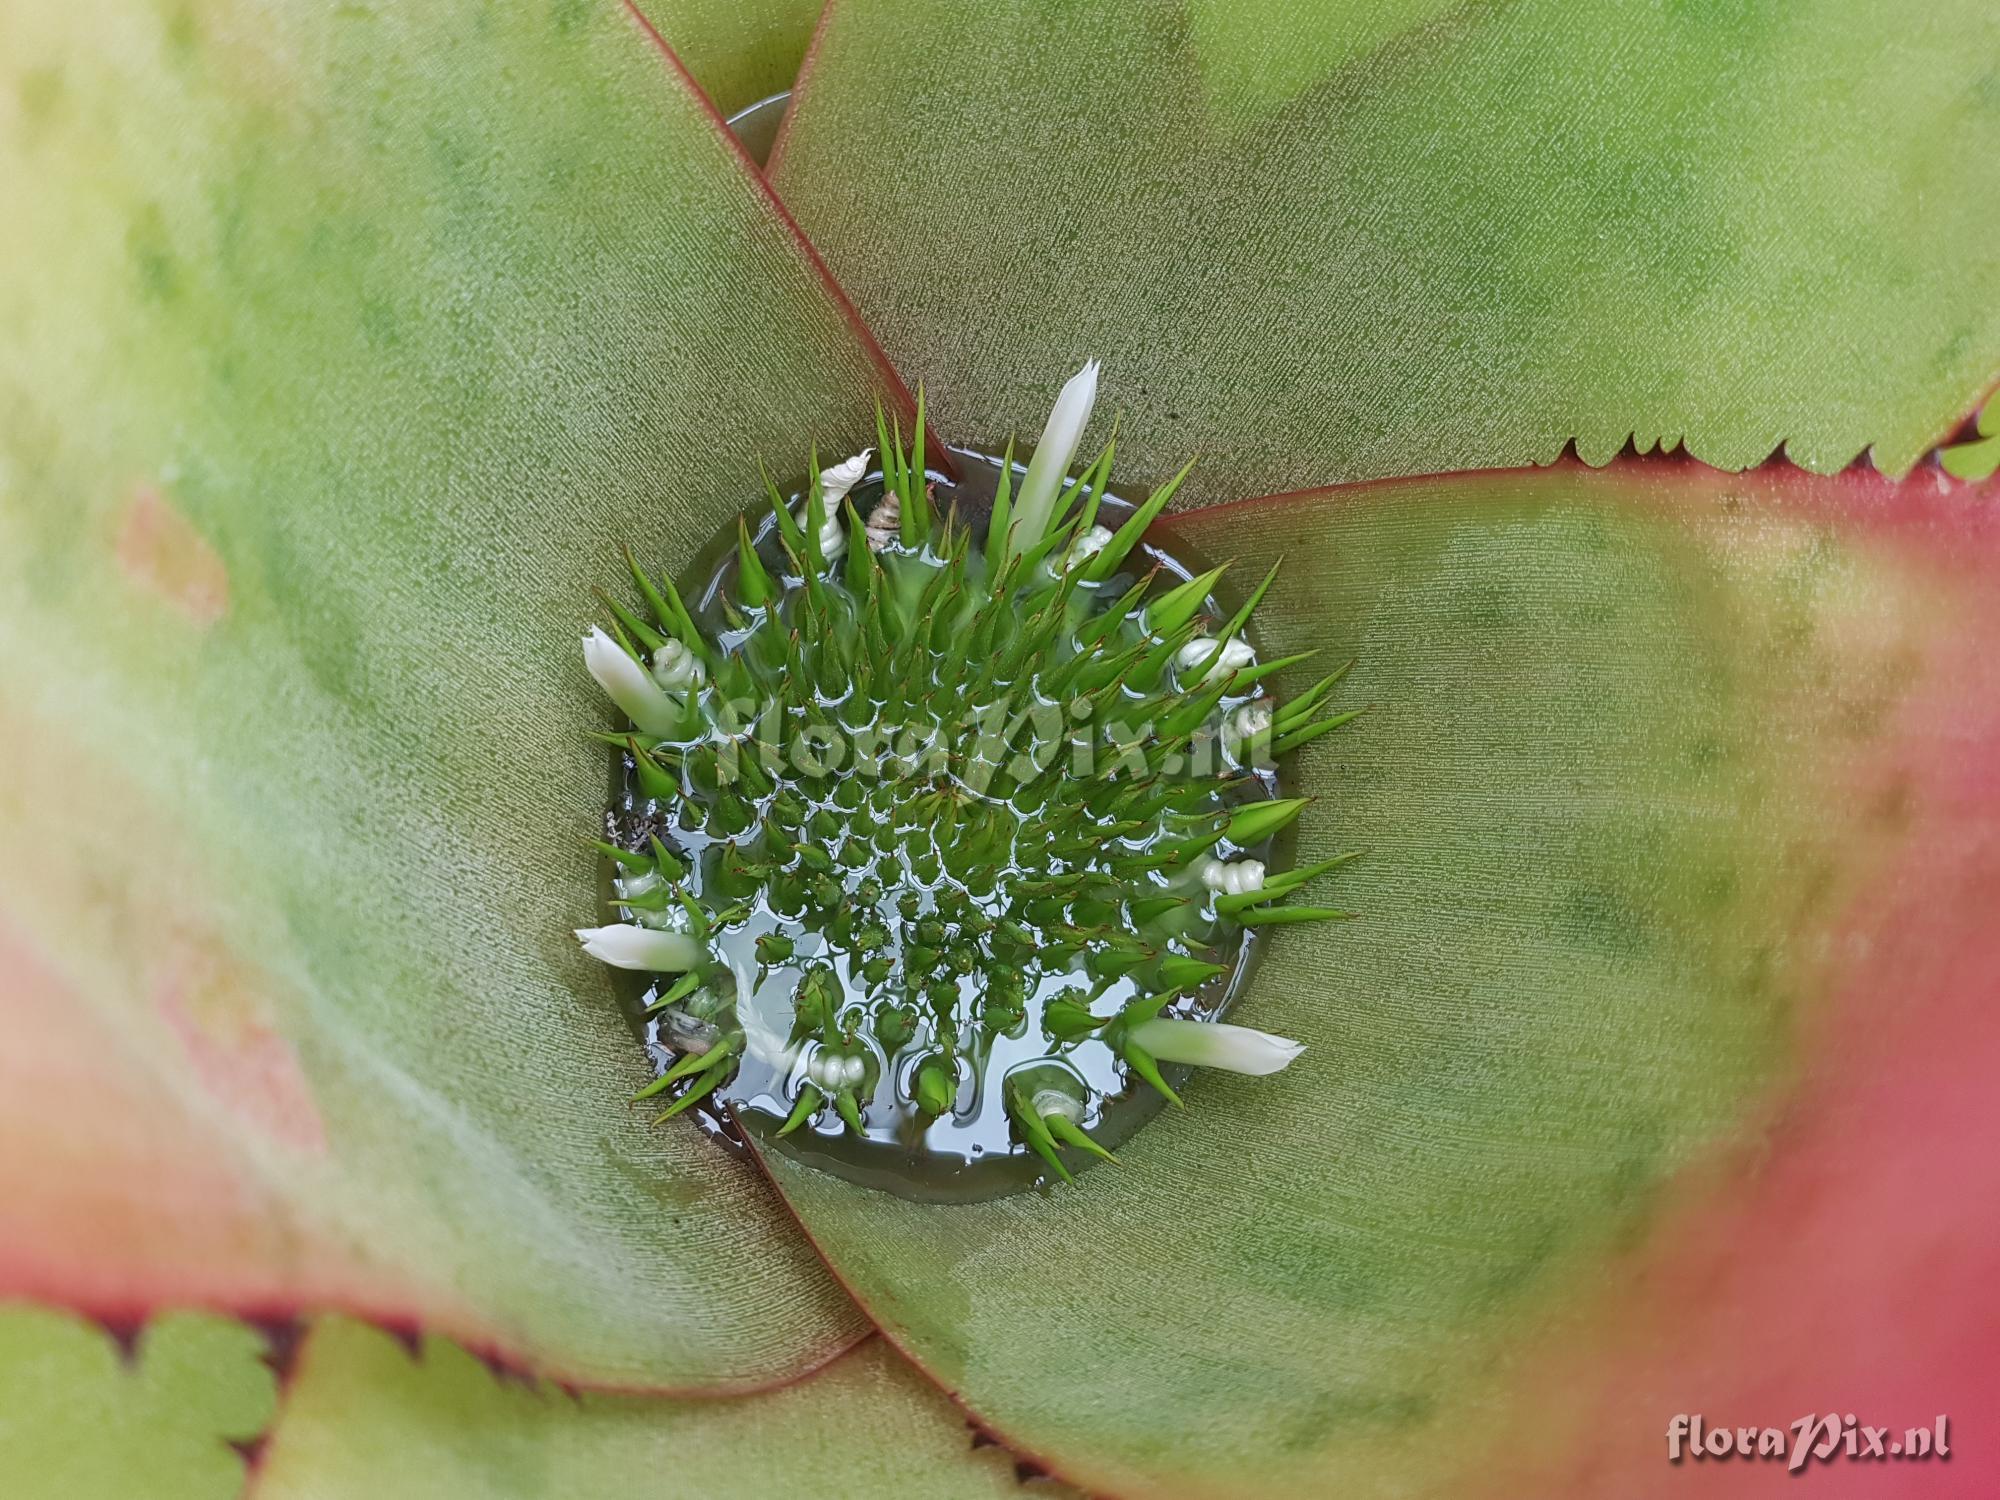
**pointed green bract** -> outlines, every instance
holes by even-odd
[[[438,1339],[425,1340],[419,1359],[384,1333],[338,1317],[316,1323],[306,1337],[281,1419],[259,1464],[257,1495],[264,1500],[565,1500],[570,1497],[702,1494],[720,1500],[754,1500],[810,1494],[921,1495],[937,1500],[1015,1500],[1021,1490],[1010,1458],[998,1449],[974,1450],[961,1413],[877,1339],[792,1386],[735,1400],[693,1401],[567,1392],[539,1381],[503,1380],[462,1349]],[[1055,1486],[1049,1500],[1066,1500],[1070,1492]]]
[[[1572,441],[1587,460],[1678,444],[1718,467],[1744,468],[1776,451],[1828,473],[1863,455],[1898,473],[1922,456],[2000,377],[2000,93],[1991,84],[2000,13],[1982,0],[1948,0],[1916,10],[1863,0],[1633,6],[1596,0],[1445,6],[1434,0],[1191,0],[1185,8],[1138,0],[1055,8],[1036,0],[939,0],[920,7],[834,6],[798,92],[775,184],[905,371],[926,381],[938,422],[975,447],[1033,427],[1075,359],[1100,358],[1129,382],[1127,472],[1166,476],[1192,446],[1205,456],[1179,497],[1190,504],[1344,480],[1551,461]],[[966,183],[1081,237],[1009,234],[961,206]],[[881,58],[894,56],[899,86],[881,87]]]
[[[334,1303],[451,1330],[577,1379],[671,1387],[760,1385],[808,1367],[853,1336],[857,1324],[750,1175],[696,1137],[653,1133],[623,1099],[644,1079],[597,970],[550,933],[593,877],[604,764],[575,733],[592,700],[576,664],[578,611],[628,541],[657,575],[757,491],[757,455],[864,441],[874,395],[903,400],[769,198],[646,33],[621,6],[126,4],[11,6],[0,21],[0,260],[0,720],[11,750],[0,776],[0,989],[0,1290],[131,1313],[181,1300],[270,1311]]]
[[[2000,496],[1936,483],[1628,464],[1597,475],[1572,464],[1551,471],[1435,479],[1199,511],[1172,524],[1189,551],[1287,563],[1258,617],[1270,650],[1353,645],[1352,692],[1382,702],[1362,733],[1306,747],[1296,780],[1340,816],[1297,824],[1301,870],[1366,845],[1369,861],[1326,874],[1367,918],[1275,928],[1233,1019],[1305,1042],[1302,1059],[1278,1077],[1237,1079],[1210,1070],[1076,1192],[941,1208],[882,1199],[774,1156],[766,1164],[816,1244],[894,1340],[996,1432],[1092,1492],[1183,1500],[1399,1496],[1534,1495],[1644,1493],[1666,1463],[1660,1434],[1675,1411],[1820,1411],[1827,1388],[1901,1426],[1985,1390],[1991,1361],[1962,1331],[1996,1315],[1984,1211],[2000,1192],[1993,1138],[2000,950],[1990,900],[2000,881]],[[1627,1419],[1635,1400],[1663,1414],[1638,1442]],[[1993,1460],[1959,1476],[1953,1482],[1992,1487]]]

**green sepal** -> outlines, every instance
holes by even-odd
[[[1274,562],[1249,597],[1214,638],[1214,650],[1194,669],[1197,678],[1204,677],[1219,659],[1225,647],[1241,633],[1255,609],[1268,591],[1283,563]]]
[[[1075,1180],[1057,1154],[1055,1142],[1043,1118],[1033,1110],[1031,1103],[1022,1090],[1010,1081],[1005,1090],[1005,1105],[1024,1143],[1037,1152],[1066,1184]]]
[[[645,1008],[644,1014],[651,1015],[661,1011],[684,999],[701,985],[702,974],[697,970],[686,973],[669,989]]]
[[[678,802],[684,793],[681,782],[633,737],[628,736],[624,744],[634,763],[635,779],[642,796],[656,802]]]
[[[1164,895],[1156,897],[1127,902],[1127,910],[1133,923],[1142,927],[1152,926],[1162,918],[1185,908],[1190,904],[1186,897]]]
[[[592,590],[612,613],[619,624],[630,637],[643,645],[647,654],[656,651],[666,643],[667,637],[647,623],[643,619],[601,588]],[[642,667],[648,663],[641,658]],[[640,654],[634,650],[635,659]]]
[[[857,1102],[851,1090],[844,1089],[835,1095],[833,1100],[836,1111],[848,1129],[857,1136],[865,1135],[865,1127],[861,1118]]]
[[[654,1096],[686,1077],[718,1067],[723,1062],[733,1058],[740,1043],[740,1035],[727,1033],[705,1052],[684,1054],[665,1072],[632,1095],[635,1102]]]
[[[778,595],[777,587],[752,545],[746,519],[738,517],[738,566],[737,589],[740,600],[744,605],[754,608],[762,608],[770,604]]]
[[[1170,637],[1185,627],[1198,615],[1230,564],[1224,563],[1180,584],[1148,604],[1145,615],[1147,629],[1156,637]]]
[[[641,874],[650,872],[655,868],[652,860],[644,855],[622,849],[603,840],[590,839],[591,845],[622,868]],[[625,743],[621,738],[617,743]]]
[[[865,622],[871,618],[870,606],[875,592],[875,582],[879,567],[873,549],[869,546],[864,523],[850,496],[842,502],[848,521],[850,539],[844,563],[844,581],[865,631]],[[887,655],[885,650],[873,654]]]
[[[808,1082],[803,1085],[799,1096],[785,1120],[776,1133],[779,1138],[791,1134],[816,1115],[824,1101],[824,1094],[813,1084]]]
[[[1351,722],[1365,712],[1366,708],[1357,708],[1336,715],[1290,732],[1274,740],[1271,752],[1275,758],[1286,756],[1321,736]]]
[[[832,1029],[840,996],[840,989],[831,969],[820,961],[807,966],[794,993],[794,1018],[791,1039],[795,1042],[814,1036],[825,1037]]]
[[[1273,733],[1282,735],[1308,720],[1324,696],[1348,675],[1356,661],[1351,658],[1333,672],[1320,680],[1303,694],[1278,708],[1273,714]]]
[[[1107,1026],[1111,1018],[1094,1016],[1077,991],[1063,991],[1044,1005],[1041,1019],[1044,1032],[1061,1042],[1076,1042]]]
[[[1273,900],[1321,875],[1331,872],[1361,857],[1365,851],[1356,850],[1346,852],[1306,867],[1268,878],[1260,889],[1239,894],[1221,894],[1215,898],[1215,907],[1220,914],[1229,915]]]
[[[668,881],[681,881],[688,871],[682,860],[666,847],[656,834],[651,834],[648,840],[655,866]]]
[[[1248,848],[1264,841],[1292,823],[1311,802],[1310,798],[1264,799],[1245,805],[1232,814],[1224,830],[1229,842],[1241,848]]]
[[[1184,1102],[1174,1089],[1167,1084],[1160,1072],[1156,1059],[1141,1046],[1126,1037],[1119,1049],[1120,1055],[1138,1076],[1146,1082],[1176,1107],[1184,1107]]]
[[[720,1064],[730,1060],[726,1054],[703,1070],[690,1088],[653,1119],[655,1126],[690,1108],[711,1093],[724,1082],[731,1070]]]
[[[1167,994],[1177,994],[1196,989],[1227,971],[1227,966],[1203,961],[1182,955],[1170,955],[1161,961],[1155,973],[1155,982],[1161,991]]]
[[[926,406],[924,388],[920,385],[917,393],[916,408],[910,457],[903,469],[904,486],[901,501],[899,534],[903,545],[914,551],[922,548],[929,539],[932,521],[927,490],[925,449],[926,441]]]
[[[1068,527],[1078,538],[1093,524],[1115,455],[1117,418],[1114,417],[1112,434],[1106,445],[1080,476],[1061,488],[1052,508],[1049,526],[1051,531],[1061,528],[1071,506],[1087,496],[1085,507]],[[1082,570],[1076,570],[1077,578],[1082,578]]]
[[[1042,1117],[1045,1128],[1060,1141],[1094,1155],[1107,1162],[1117,1164],[1117,1158],[1093,1139],[1079,1126],[1065,1116],[1057,1113],[1052,1113]]]
[[[897,441],[892,442],[889,425],[878,396],[875,402],[876,447],[883,473],[885,492],[901,493],[901,456],[899,450],[899,431]],[[853,534],[854,543],[859,544],[859,532]]]
[[[671,578],[663,574],[657,586],[628,545],[624,550],[625,559],[636,584],[649,607],[668,633],[679,639],[713,668],[717,654],[696,626]]]
[[[1351,920],[1353,913],[1335,909],[1312,907],[1254,907],[1236,914],[1235,920],[1247,926],[1285,925],[1308,922]]]
[[[1113,575],[1171,499],[1193,467],[1196,459],[1192,457],[1172,478],[1152,492],[1148,497],[1118,529],[1110,543],[1092,559],[1083,571],[1084,580],[1091,582],[1102,582]]]
[[[996,560],[1004,558],[1007,531],[1011,523],[1011,504],[1014,476],[1015,439],[1010,435],[1003,456],[996,492],[989,519],[985,555],[990,567],[997,567]]]

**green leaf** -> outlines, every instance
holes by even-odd
[[[1204,456],[1179,496],[1184,504],[1342,480],[1551,461],[1572,440],[1587,461],[1674,444],[1730,470],[1757,464],[1776,450],[1826,473],[1867,452],[1887,472],[1908,469],[2000,376],[2000,258],[1992,254],[2000,192],[2000,107],[1990,83],[2000,12],[1982,0],[1946,0],[1917,12],[1864,0],[1642,6],[1560,0],[1472,6],[1413,0],[1310,6],[1291,0],[1112,0],[1082,7],[1005,0],[940,0],[920,7],[837,5],[827,15],[773,181],[953,438],[987,448],[1038,423],[1077,360],[1102,357],[1106,399],[1126,409],[1125,473],[1164,477],[1194,448]],[[989,203],[1030,204],[1042,234],[1008,235],[990,214],[962,212],[968,183]],[[897,87],[882,87],[883,58],[895,57]]]
[[[879,1340],[871,1340],[801,1383],[732,1401],[690,1401],[567,1392],[542,1382],[503,1381],[453,1343],[426,1339],[419,1359],[375,1329],[342,1319],[316,1323],[300,1352],[299,1370],[259,1472],[258,1500],[567,1500],[571,1497],[705,1494],[724,1500],[810,1495],[921,1495],[934,1500],[1015,1500],[1022,1493],[1009,1458],[997,1449],[973,1450],[962,1416]],[[1049,1500],[1071,1493],[1057,1486]]]
[[[0,133],[0,326],[0,808],[0,1202],[6,1203],[1,1291],[134,1310],[185,1299],[223,1307],[353,1306],[451,1331],[574,1379],[671,1388],[758,1386],[811,1367],[853,1336],[857,1322],[753,1177],[690,1129],[653,1131],[625,1099],[646,1073],[604,976],[566,932],[592,921],[607,755],[576,734],[605,715],[577,655],[578,625],[629,541],[652,568],[673,568],[759,490],[756,458],[795,462],[807,440],[863,442],[877,391],[898,411],[906,402],[763,189],[641,26],[618,5],[365,7],[203,0],[165,12],[87,0],[0,16],[10,122],[20,79],[28,112]]]
[[[1339,887],[1360,918],[1273,929],[1233,1020],[1307,1043],[1288,1071],[1261,1079],[1197,1072],[1184,1099],[1117,1148],[1121,1166],[1054,1194],[942,1207],[889,1198],[768,1154],[765,1165],[815,1242],[893,1340],[996,1431],[1087,1490],[1124,1495],[1315,1497],[1508,1493],[1638,1493],[1655,1484],[1672,1413],[1819,1411],[1828,1390],[1901,1426],[1984,1387],[1988,1354],[1963,1332],[1997,1305],[1984,1226],[2000,1185],[1995,1153],[2000,860],[2000,509],[1993,489],[1627,463],[1593,474],[1571,463],[1552,470],[1442,478],[1197,511],[1172,523],[1177,551],[1286,565],[1259,615],[1267,650],[1354,653],[1353,692],[1379,706],[1346,735],[1302,750],[1292,775],[1316,803],[1296,824],[1301,868],[1367,845]]]
[[[245,1487],[245,1462],[228,1444],[251,1442],[263,1433],[276,1405],[276,1385],[262,1337],[241,1323],[202,1314],[169,1314],[142,1327],[129,1360],[103,1329],[61,1310],[0,1306],[0,1495],[55,1500],[236,1500]]]

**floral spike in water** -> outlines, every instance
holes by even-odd
[[[1018,485],[1009,453],[990,518],[934,511],[926,484],[927,415],[920,406],[906,450],[900,423],[878,417],[879,479],[868,479],[868,451],[815,474],[801,502],[765,483],[772,518],[746,517],[733,536],[734,565],[705,632],[673,585],[626,554],[640,607],[609,600],[610,628],[584,637],[585,665],[630,724],[602,737],[623,748],[645,831],[599,848],[611,862],[613,923],[577,931],[586,951],[614,966],[681,976],[650,1011],[677,1058],[638,1097],[673,1093],[663,1119],[725,1089],[757,1035],[738,1012],[739,982],[792,995],[790,1036],[775,1039],[790,1070],[776,1134],[866,1132],[875,1110],[921,1134],[996,1087],[1020,1150],[1062,1181],[1086,1159],[1116,1160],[1092,1135],[1108,1102],[1076,1066],[1098,1051],[1113,1075],[1181,1104],[1162,1063],[1269,1073],[1290,1063],[1299,1044],[1191,1015],[1226,989],[1249,930],[1345,918],[1344,911],[1279,901],[1351,860],[1348,854],[1266,879],[1267,844],[1307,810],[1307,799],[1267,797],[1255,772],[1354,719],[1325,706],[1345,667],[1285,706],[1265,694],[1267,681],[1312,653],[1256,664],[1247,629],[1272,575],[1224,622],[1205,613],[1223,568],[1178,579],[1139,548],[1189,470],[1164,482],[1114,530],[1097,522],[1116,450],[1110,441],[1083,476],[1068,478],[1096,398],[1094,361],[1067,384]],[[982,1085],[1000,1038],[1025,1038],[1047,1052]]]

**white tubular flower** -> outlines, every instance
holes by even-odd
[[[870,447],[836,465],[823,469],[820,476],[820,506],[818,514],[814,515],[811,501],[801,508],[797,518],[802,528],[817,528],[821,557],[830,565],[844,553],[848,539],[840,520],[842,502],[866,474],[868,461],[874,450]]]
[[[652,676],[658,685],[669,692],[684,693],[698,687],[704,679],[704,668],[698,657],[680,640],[669,638],[653,655],[651,664]]]
[[[1041,540],[1095,404],[1100,366],[1093,359],[1066,383],[1059,394],[1013,503],[1013,517],[1008,540],[1009,555],[1019,555]]]
[[[822,496],[828,513],[837,513],[839,505],[861,480],[867,471],[868,461],[874,450],[869,447],[838,464],[822,470],[821,477]]]
[[[576,929],[575,934],[588,954],[614,967],[651,972],[677,972],[685,970],[702,960],[705,946],[689,934],[659,931],[631,924],[615,924],[594,928]]]
[[[1160,1061],[1223,1069],[1239,1073],[1260,1076],[1280,1072],[1304,1051],[1303,1044],[1243,1026],[1155,1017],[1131,1029],[1131,1041]]]
[[[1264,884],[1266,868],[1263,862],[1253,859],[1230,861],[1208,859],[1201,867],[1201,879],[1204,886],[1218,894],[1241,895],[1261,890]]]
[[[1102,551],[1113,539],[1114,534],[1109,528],[1094,524],[1089,530],[1075,540],[1068,550],[1068,565],[1072,568],[1079,566]]]
[[[593,678],[619,708],[625,712],[643,733],[664,737],[672,731],[680,717],[679,707],[649,674],[603,630],[594,626],[582,642],[586,666]]]
[[[1201,667],[1212,657],[1216,658],[1203,674],[1203,682],[1211,681],[1253,664],[1254,650],[1240,638],[1233,637],[1223,644],[1221,651],[1217,656],[1217,643],[1210,637],[1196,637],[1182,647],[1176,657],[1176,667],[1180,673],[1190,673]]]

